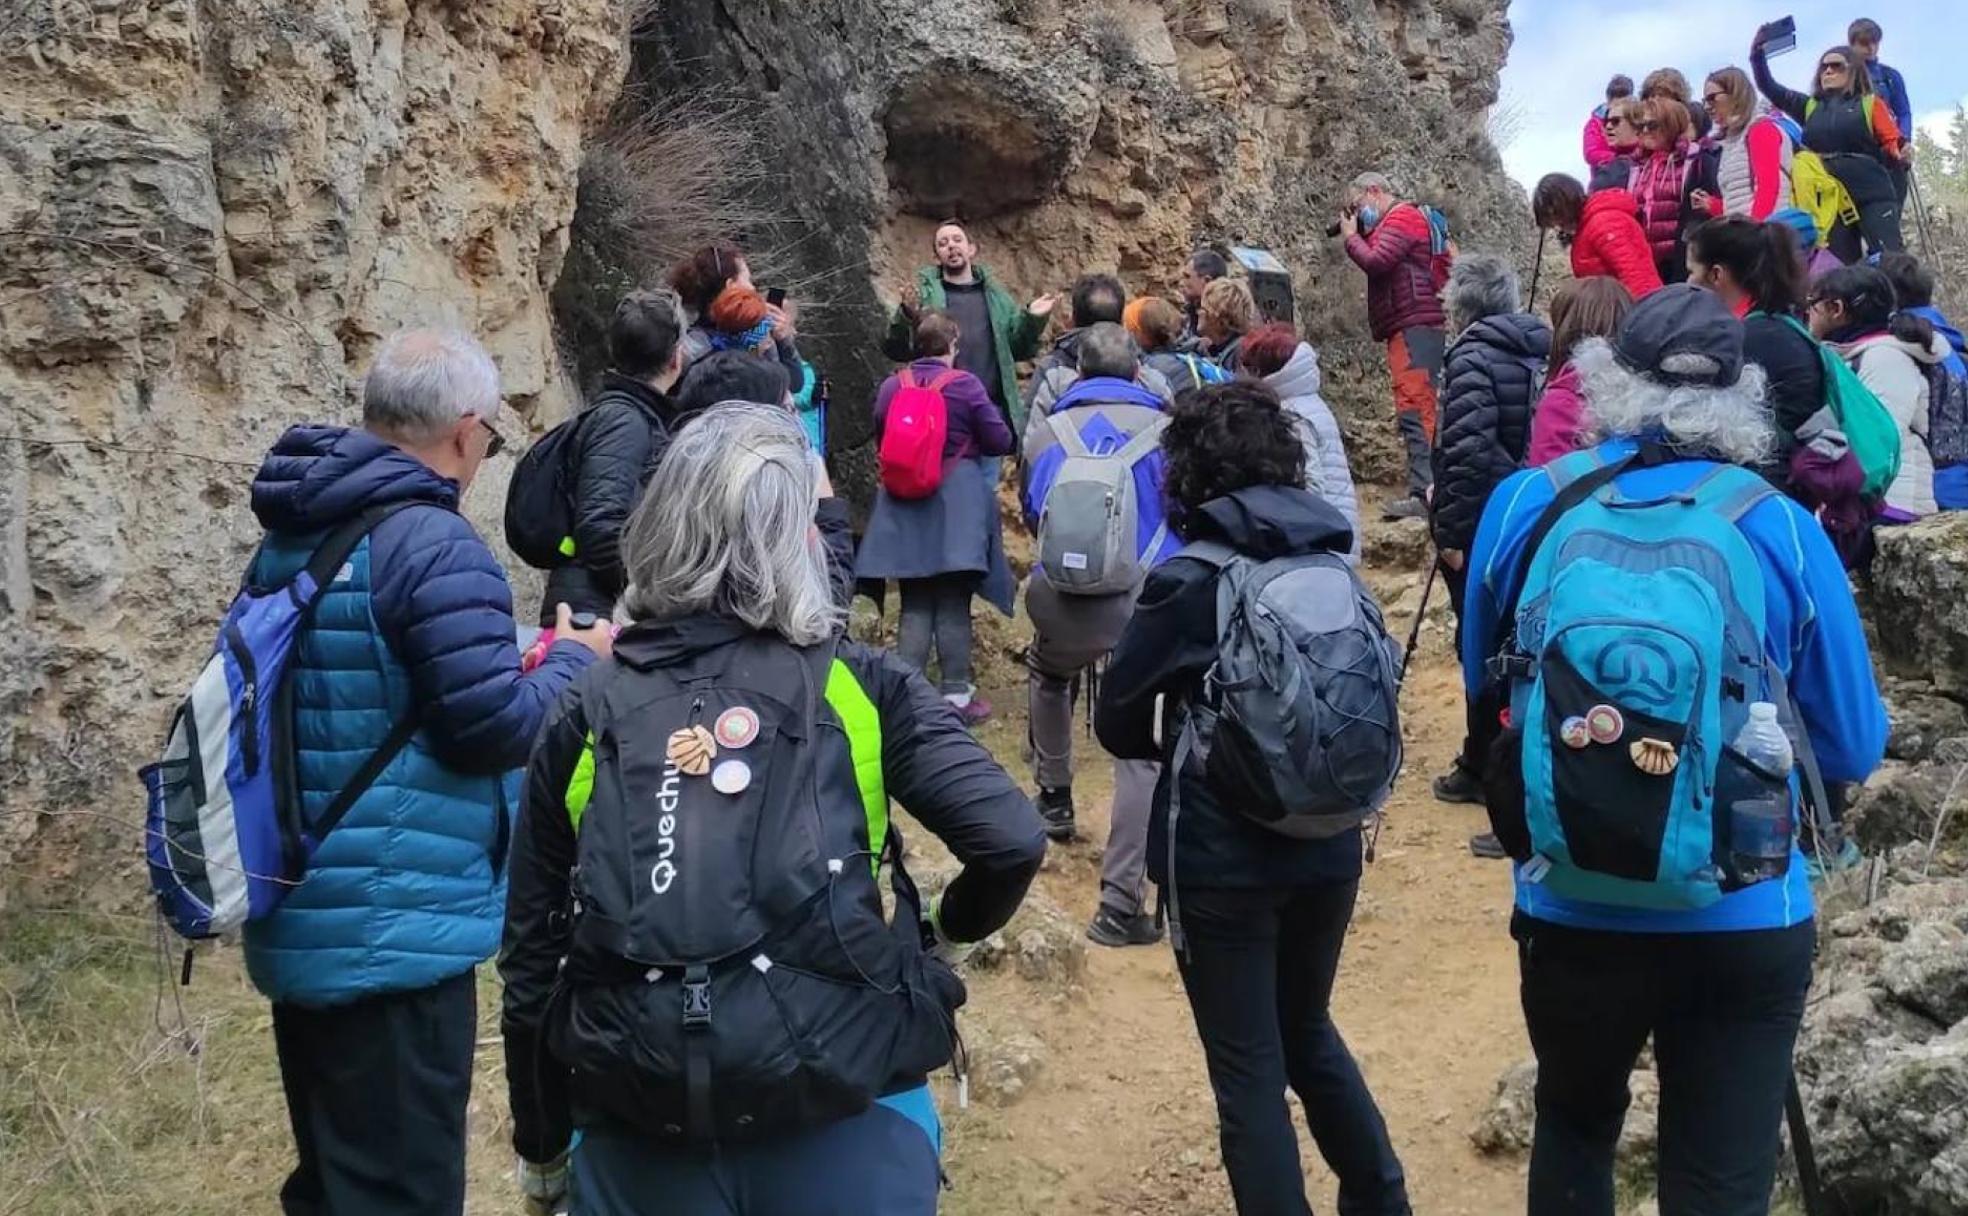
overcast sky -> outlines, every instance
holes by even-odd
[[[1931,129],[1968,96],[1968,3],[1963,0],[1897,0],[1892,5],[1860,6],[1848,0],[1641,0],[1631,3],[1587,3],[1580,0],[1510,0],[1509,16],[1516,35],[1503,76],[1502,98],[1523,110],[1522,128],[1502,154],[1508,170],[1526,189],[1548,171],[1584,172],[1580,136],[1586,113],[1603,100],[1605,83],[1616,71],[1632,75],[1637,85],[1649,70],[1667,65],[1680,68],[1697,91],[1706,73],[1731,63],[1747,69],[1748,46],[1756,27],[1789,14],[1798,20],[1798,48],[1771,60],[1772,71],[1781,83],[1803,90],[1820,51],[1843,42],[1846,25],[1853,17],[1871,15],[1885,29],[1880,57],[1905,75],[1917,123]]]

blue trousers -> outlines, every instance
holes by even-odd
[[[870,1216],[933,1216],[937,1206],[940,1173],[937,1123],[926,1087],[889,1098],[856,1116],[778,1143],[721,1147],[713,1153],[654,1147],[632,1133],[588,1127],[573,1155],[572,1216]]]

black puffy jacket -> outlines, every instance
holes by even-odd
[[[544,626],[554,623],[556,603],[567,602],[574,611],[608,615],[626,583],[618,545],[624,527],[679,421],[675,400],[641,382],[612,372],[605,374],[600,389],[581,421],[570,479],[573,501],[574,556],[549,572],[539,621]]]
[[[546,1162],[566,1147],[581,1095],[568,1093],[567,1071],[553,1062],[546,1034],[567,948],[571,884],[578,844],[565,799],[581,760],[591,709],[601,687],[624,667],[715,665],[757,634],[729,619],[703,616],[676,621],[639,623],[619,636],[612,659],[592,664],[592,678],[576,681],[543,725],[529,765],[509,863],[509,889],[499,970],[504,982],[502,1019],[515,1147],[529,1161]],[[1003,926],[1017,908],[1040,867],[1046,848],[1041,823],[1029,800],[920,673],[889,654],[843,639],[835,652],[879,720],[881,777],[885,793],[947,846],[962,868],[935,903],[937,924],[952,941],[978,941]],[[869,832],[858,788],[850,782],[827,785],[829,832],[852,823],[853,847],[869,849]],[[830,699],[824,701],[814,747],[850,749],[849,737]],[[852,758],[822,771],[852,773]],[[666,740],[649,739],[645,746],[660,753]],[[919,1084],[922,1077],[906,1077],[896,1085]]]
[[[1433,458],[1432,532],[1438,549],[1468,552],[1474,539],[1482,513],[1493,488],[1523,465],[1533,408],[1542,384],[1551,337],[1547,324],[1529,313],[1512,313],[1484,317],[1465,330],[1448,350],[1441,382],[1439,416]]]
[[[1217,568],[1176,554],[1149,573],[1129,624],[1111,655],[1095,714],[1095,731],[1102,745],[1117,758],[1164,761],[1153,799],[1147,870],[1155,883],[1169,882],[1171,854],[1181,887],[1264,888],[1291,887],[1357,879],[1361,872],[1361,841],[1358,829],[1324,840],[1296,840],[1282,836],[1219,804],[1196,760],[1178,777],[1167,764],[1183,720],[1182,707],[1200,691],[1202,679],[1217,657]],[[1181,525],[1185,539],[1220,541],[1257,560],[1322,551],[1346,554],[1352,545],[1352,528],[1335,507],[1306,489],[1271,485],[1245,488],[1206,503]],[[1167,828],[1170,781],[1182,780],[1178,837],[1171,851]]]

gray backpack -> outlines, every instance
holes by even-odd
[[[1051,585],[1063,594],[1094,596],[1134,591],[1146,574],[1146,564],[1165,542],[1169,531],[1165,520],[1153,535],[1144,553],[1136,550],[1139,506],[1133,476],[1134,465],[1157,448],[1168,417],[1159,417],[1117,449],[1097,455],[1088,448],[1064,411],[1046,416],[1046,422],[1066,456],[1044,502],[1037,525],[1039,560]]]
[[[1342,554],[1324,552],[1258,562],[1221,543],[1192,543],[1176,554],[1218,567],[1217,602],[1218,657],[1204,679],[1203,693],[1190,707],[1173,759],[1179,773],[1192,755],[1199,757],[1218,802],[1283,835],[1304,839],[1332,837],[1359,825],[1381,808],[1403,763],[1403,747],[1398,715],[1398,656],[1377,603]]]

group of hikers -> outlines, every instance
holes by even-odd
[[[1176,300],[1084,274],[1049,349],[1055,298],[1019,302],[954,219],[893,309],[883,349],[898,364],[871,401],[878,483],[860,536],[823,460],[828,385],[798,350],[797,303],[755,284],[743,249],[719,241],[621,302],[606,333],[610,365],[584,409],[531,445],[514,470],[504,522],[513,551],[548,573],[537,628],[516,623],[507,577],[458,500],[506,441],[497,368],[468,335],[420,328],[383,341],[364,380],[360,426],[296,425],[268,453],[250,497],[266,536],[147,784],[151,876],[166,915],[189,938],[242,930],[248,971],[268,998],[298,1160],[279,1196],[290,1215],[462,1212],[478,964],[497,952],[510,1107],[522,1200],[533,1213],[929,1214],[937,1207],[942,1133],[927,1077],[951,1064],[964,1094],[960,959],[1014,915],[1052,842],[1075,841],[1073,725],[1080,696],[1116,769],[1092,941],[1116,949],[1170,939],[1208,1068],[1236,1210],[1310,1216],[1288,1094],[1296,1093],[1347,1214],[1409,1213],[1404,1168],[1329,1004],[1370,841],[1403,760],[1396,701],[1405,663],[1359,574],[1360,500],[1315,351],[1208,248],[1181,265]],[[1767,1211],[1814,947],[1813,871],[1844,863],[1836,794],[1879,764],[1887,727],[1846,570],[1864,567],[1872,531],[1968,502],[1968,373],[1925,266],[1898,248],[1893,186],[1847,185],[1877,263],[1808,270],[1816,236],[1788,212],[1802,148],[1836,168],[1865,89],[1879,28],[1864,21],[1823,60],[1815,99],[1771,87],[1760,33],[1752,67],[1806,137],[1773,130],[1734,68],[1710,76],[1704,138],[1671,71],[1593,118],[1594,189],[1556,175],[1537,184],[1535,218],[1571,242],[1575,275],[1536,316],[1508,259],[1448,243],[1444,218],[1372,171],[1351,181],[1336,231],[1366,278],[1371,333],[1385,347],[1407,484],[1386,515],[1424,519],[1454,607],[1467,707],[1460,755],[1433,794],[1489,811],[1475,853],[1512,859],[1523,1012],[1539,1065],[1528,1209],[1535,1216],[1610,1216],[1629,1071],[1650,1041],[1661,1085],[1658,1199],[1664,1216],[1740,1216]],[[1029,797],[970,730],[993,714],[975,684],[972,600],[1015,608],[997,492],[1008,475],[1035,548],[1026,582]],[[959,872],[927,898],[910,879],[893,802],[950,848]],[[895,653],[847,637],[849,602],[895,582],[901,603]],[[1871,114],[1889,160],[1904,126]]]

